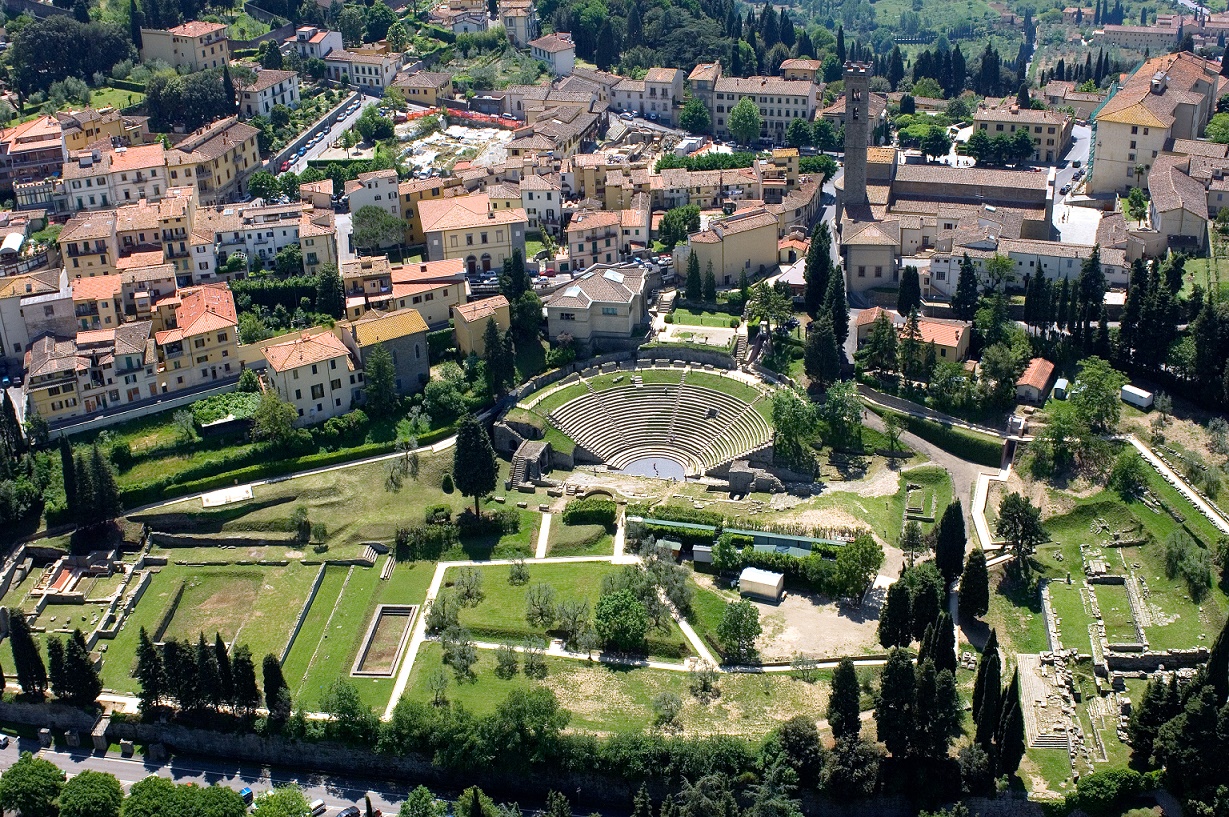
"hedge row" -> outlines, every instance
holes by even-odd
[[[129,80],[124,80],[112,78],[107,81],[107,85],[117,89],[125,90],[143,93],[146,93],[146,84]]]
[[[448,350],[454,346],[452,328],[431,331],[427,334],[429,362],[436,363],[446,359]]]
[[[568,525],[599,525],[609,528],[614,527],[617,514],[617,505],[613,500],[600,497],[592,497],[572,501],[566,507],[563,513],[563,522]]]
[[[681,522],[708,525],[721,528],[724,523],[724,518],[722,514],[679,505],[659,505],[655,506],[644,503],[633,503],[628,506],[628,515],[667,521]]]
[[[996,468],[1000,467],[1002,456],[1002,441],[997,438],[951,426],[946,426],[934,421],[890,411],[871,405],[872,410],[881,416],[894,416],[904,429],[962,459],[987,467]]]

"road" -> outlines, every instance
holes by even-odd
[[[363,94],[360,99],[361,103],[358,109],[330,127],[326,138],[307,150],[305,154],[294,161],[288,170],[297,174],[302,173],[307,168],[309,160],[317,157],[327,149],[339,138],[343,132],[353,126],[361,114],[364,106],[369,103],[378,102],[378,98]],[[339,196],[341,191],[335,191]]]
[[[181,784],[192,783],[202,786],[217,784],[238,790],[248,785],[257,794],[274,786],[292,783],[300,785],[309,801],[322,798],[328,806],[327,814],[335,814],[348,805],[363,805],[363,797],[370,793],[373,805],[394,816],[409,790],[417,786],[417,781],[395,782],[350,776],[328,776],[240,762],[192,757],[177,757],[162,765],[148,762],[142,757],[124,758],[114,754],[102,755],[85,750],[41,749],[37,740],[29,738],[12,739],[8,748],[0,751],[0,769],[6,769],[18,760],[21,751],[29,751],[53,763],[71,776],[89,770],[114,774],[126,788],[148,776],[157,775]],[[454,798],[456,792],[440,793]]]

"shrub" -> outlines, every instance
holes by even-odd
[[[475,516],[473,512],[468,509],[457,518],[457,525],[462,537],[500,536],[519,532],[520,516],[515,510],[502,510],[490,512],[485,512],[480,516]]]
[[[699,510],[691,507],[678,505],[659,505],[655,506],[644,503],[634,503],[628,506],[628,515],[654,519],[708,525],[720,528],[724,522],[724,517],[717,512]]]
[[[903,428],[946,451],[971,462],[988,467],[998,468],[1001,463],[1002,453],[1002,444],[998,439],[953,427],[945,426],[933,421],[881,410],[875,411],[882,416],[894,416]]]
[[[454,490],[454,484],[452,476],[450,473],[445,473],[441,482],[441,490],[447,494],[451,494]]]
[[[121,472],[126,471],[133,465],[134,459],[130,444],[125,441],[117,441],[110,446],[109,453],[109,457],[114,467]]]
[[[457,526],[450,524],[418,524],[399,529],[396,535],[397,559],[434,561],[438,559],[442,554],[459,543]]]
[[[734,317],[729,320],[729,327],[732,329],[737,329],[741,325],[741,321],[739,317]]]
[[[449,524],[451,521],[452,509],[450,505],[444,504],[438,504],[427,507],[424,513],[424,520],[426,524]]]
[[[664,318],[664,322],[667,324],[674,324],[674,318],[672,313],[668,313]]]
[[[235,391],[211,396],[195,402],[190,405],[192,416],[198,426],[218,421],[232,415],[237,419],[251,419],[260,401],[260,395],[256,393]]]
[[[613,500],[599,497],[591,497],[570,502],[563,512],[563,522],[568,525],[601,525],[607,528],[614,527],[617,514],[617,505]]]

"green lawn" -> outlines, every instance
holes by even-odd
[[[726,607],[738,598],[732,593],[719,593],[706,587],[695,585],[691,611],[687,619],[702,639],[713,649],[721,649],[716,633]]]
[[[623,567],[601,562],[584,562],[572,564],[528,564],[530,577],[527,585],[511,585],[508,580],[510,567],[504,565],[479,567],[483,578],[482,588],[485,598],[475,607],[462,609],[459,619],[461,626],[468,629],[477,640],[519,640],[530,637],[546,638],[546,631],[530,626],[525,618],[527,590],[536,584],[544,583],[554,587],[556,600],[583,599],[588,601],[592,612],[599,598],[603,577],[619,571]],[[650,632],[648,642],[650,654],[676,660],[692,653],[677,625],[672,623],[669,633]],[[444,587],[450,586],[460,570],[454,567],[445,574]]]
[[[718,328],[731,328],[731,321],[740,319],[736,316],[724,311],[698,310],[678,307],[671,314],[673,323],[679,325],[698,326]]]
[[[688,673],[642,668],[622,668],[569,659],[547,658],[548,675],[541,681],[528,680],[521,672],[506,681],[495,676],[493,651],[480,651],[474,679],[458,681],[452,671],[442,665],[440,645],[430,642],[420,651],[404,696],[410,700],[429,701],[433,698],[426,679],[442,668],[450,681],[445,696],[478,716],[492,712],[513,689],[524,689],[539,684],[554,691],[563,707],[571,712],[570,729],[596,733],[643,732],[653,724],[652,699],[661,692],[673,692],[685,702],[679,718],[685,734],[721,734],[760,738],[797,712],[824,712],[829,690],[828,674],[819,672],[811,684],[792,678],[788,674],[720,675],[718,697],[706,704],[690,695]]]
[[[269,32],[270,26],[257,20],[243,11],[230,23],[228,30],[228,37],[237,40],[250,40]]]
[[[100,647],[105,646],[102,675],[106,688],[121,692],[135,692],[137,686],[131,677],[141,628],[145,627],[152,637],[182,583],[186,592],[171,622],[169,634],[194,640],[202,631],[210,642],[219,630],[226,641],[248,645],[258,662],[268,653],[280,656],[318,568],[292,562],[284,567],[242,566],[211,567],[165,566],[155,575],[141,600],[114,640],[100,642]]]
[[[1056,615],[1060,618],[1059,631],[1064,648],[1074,647],[1086,654],[1091,648],[1089,628],[1094,619],[1086,612],[1081,596],[1081,584],[1080,576],[1077,572],[1073,577],[1073,583],[1069,585],[1063,580],[1052,581],[1049,585],[1051,603]]]
[[[549,535],[548,556],[613,555],[613,536],[601,525],[568,525],[563,523],[561,514],[553,518]]]
[[[398,564],[388,582],[379,580],[382,559],[374,568],[354,568],[343,592],[340,588],[351,568],[329,568],[325,581],[331,588],[328,594],[322,589],[284,666],[284,672],[297,700],[308,706],[316,706],[321,696],[336,679],[345,679],[356,686],[364,702],[380,710],[386,706],[395,678],[348,678],[378,604],[422,604],[434,570],[433,563]]]
[[[1134,643],[1137,639],[1127,591],[1124,585],[1102,585],[1095,585],[1095,591],[1109,643]]]
[[[145,98],[145,93],[118,88],[104,87],[97,89],[92,89],[90,99],[90,105],[96,109],[109,106],[121,109],[142,104]]]

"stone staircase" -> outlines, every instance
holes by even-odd
[[[736,343],[733,352],[733,358],[736,363],[741,363],[746,355],[748,344],[746,336],[742,334],[736,335]]]
[[[371,566],[374,566],[379,556],[378,552],[370,546],[366,546],[363,550],[359,558]]]
[[[513,465],[513,471],[511,475],[511,484],[514,486],[520,485],[524,480],[527,467],[527,461],[525,457],[517,457]]]

